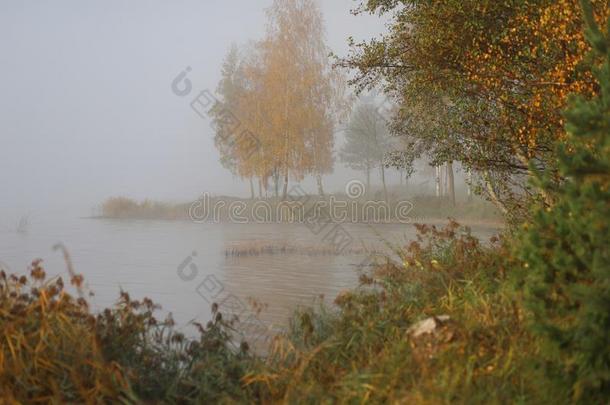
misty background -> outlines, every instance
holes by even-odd
[[[222,61],[232,43],[240,45],[263,36],[265,28],[265,10],[272,0],[143,1],[109,1],[89,2],[60,0],[51,2],[2,1],[0,7],[0,184],[2,223],[12,225],[19,217],[70,212],[85,216],[108,196],[122,195],[136,199],[147,198],[166,201],[189,201],[204,192],[244,196],[249,195],[248,185],[232,175],[220,165],[209,120],[203,120],[189,107],[190,97],[180,99],[171,92],[170,83],[187,65],[193,68],[189,76],[195,91],[216,90]],[[352,35],[356,41],[371,38],[384,30],[384,23],[376,16],[352,16],[349,11],[359,3],[352,0],[320,1],[327,28],[327,43],[336,54],[344,56],[348,52],[347,38]],[[334,174],[323,179],[328,191],[342,190],[347,180],[362,177],[361,173],[352,172],[336,162]],[[316,191],[310,179],[303,183],[307,191]],[[336,148],[343,140],[338,135]]]

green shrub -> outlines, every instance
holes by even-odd
[[[600,403],[608,400],[610,393],[610,255],[609,250],[610,234],[610,52],[609,30],[604,36],[596,26],[589,6],[584,4],[588,25],[587,35],[602,65],[593,70],[599,82],[599,95],[591,100],[575,98],[566,114],[568,139],[559,149],[558,155],[560,175],[565,179],[558,190],[551,189],[548,179],[539,179],[538,184],[556,199],[550,205],[537,207],[532,221],[523,232],[519,252],[524,264],[522,284],[526,287],[526,300],[534,316],[533,329],[545,338],[546,359],[559,366],[559,375],[573,387],[574,398],[587,403]]]

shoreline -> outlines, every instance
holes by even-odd
[[[463,226],[480,226],[494,228],[504,229],[507,225],[505,221],[493,219],[477,219],[448,217],[444,218],[438,217],[420,217],[408,222],[394,221],[376,221],[372,222],[356,221],[337,221],[336,224],[349,225],[408,225],[422,224],[429,225],[446,225],[451,218]],[[195,221],[185,218],[145,218],[136,216],[116,217],[99,215],[97,216],[90,216],[80,217],[80,219],[97,220],[132,221],[152,221],[175,222],[191,222],[196,224],[241,225],[275,225],[273,224],[301,225],[305,223],[301,221],[250,221],[242,223],[231,221],[222,220],[218,221],[202,221],[204,222]]]

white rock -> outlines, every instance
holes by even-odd
[[[407,331],[414,337],[418,337],[422,335],[432,333],[441,323],[449,320],[451,318],[447,315],[441,315],[439,316],[431,317],[418,322],[411,326]]]

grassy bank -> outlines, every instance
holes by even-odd
[[[420,225],[418,240],[398,251],[402,262],[383,261],[361,276],[361,286],[338,295],[335,306],[305,309],[295,314],[287,331],[273,339],[267,357],[253,355],[245,342],[238,347],[230,344],[234,324],[214,309],[214,321],[199,327],[200,336],[192,340],[173,330],[171,320],[157,320],[154,316],[155,305],[149,300],[134,301],[124,292],[114,307],[95,314],[90,311],[81,288],[82,277],[72,273],[69,287],[60,279],[46,280],[40,261],[33,262],[29,278],[0,274],[0,379],[0,395],[10,401],[105,401],[182,403],[221,402],[291,403],[352,402],[461,403],[570,403],[579,399],[573,388],[573,377],[561,362],[552,362],[542,355],[546,340],[532,332],[533,317],[523,302],[523,294],[510,276],[519,264],[512,258],[510,241],[498,237],[483,244],[453,222],[443,229]],[[607,391],[589,391],[587,398],[603,403]]]
[[[248,387],[255,387],[263,402],[308,403],[330,402],[415,403],[568,403],[571,390],[560,377],[555,379],[545,372],[544,363],[538,355],[541,342],[528,330],[528,315],[521,303],[520,297],[507,278],[507,243],[495,238],[491,246],[484,246],[467,231],[453,223],[443,230],[421,225],[419,240],[399,252],[404,262],[379,264],[371,274],[361,276],[361,287],[337,296],[338,311],[305,309],[293,317],[289,334],[275,339],[270,357],[242,380]]]
[[[200,222],[241,222],[258,223],[301,222],[315,211],[321,216],[332,215],[336,222],[346,223],[373,223],[398,222],[405,223],[445,221],[447,217],[455,218],[463,222],[478,221],[488,223],[502,223],[502,217],[492,204],[484,200],[477,198],[452,204],[448,199],[427,196],[393,197],[386,203],[380,200],[352,199],[344,195],[335,195],[323,197],[310,195],[298,198],[294,197],[285,201],[279,198],[245,199],[224,196],[206,197],[190,203],[174,204],[145,200],[140,202],[124,197],[115,197],[107,199],[101,206],[100,217],[118,219],[194,220]]]

